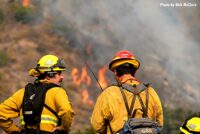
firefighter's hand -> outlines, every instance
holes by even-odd
[[[57,126],[59,127],[55,127],[52,131],[52,132],[59,131],[64,131],[64,128],[61,126]]]

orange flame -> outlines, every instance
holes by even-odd
[[[30,1],[28,0],[23,0],[22,2],[22,6],[28,8],[30,5]]]
[[[76,68],[73,69],[71,75],[72,73],[73,82],[77,85],[79,86],[81,82],[81,79],[79,79],[79,70]]]
[[[88,87],[91,86],[91,79],[87,72],[86,67],[83,67],[80,75],[78,68],[74,68],[72,71],[72,73],[71,73],[73,78],[73,82],[78,86],[81,86],[81,84],[85,84],[86,83]],[[90,105],[93,105],[93,101],[89,98],[89,94],[87,89],[83,88],[85,89],[81,89],[82,91],[81,90],[81,95],[83,103]]]
[[[78,86],[80,86],[80,84],[86,82],[89,87],[91,84],[91,79],[86,70],[86,67],[83,67],[82,70],[82,72],[80,76],[78,68],[74,68],[72,71],[73,82]]]
[[[106,79],[105,74],[108,68],[106,67],[108,66],[105,66],[101,68],[98,73],[98,79],[100,84],[103,89],[107,87],[108,85],[108,83]]]
[[[81,73],[80,71],[79,73],[79,69],[75,67],[75,69],[74,67],[71,73],[73,80],[74,84],[76,84],[76,85],[81,87],[82,88],[81,91],[82,102],[89,105],[93,105],[94,103],[90,98],[90,96],[88,92],[88,88],[87,90],[86,86],[89,87],[91,86],[91,82],[92,82],[90,77],[87,72],[86,67],[82,67]],[[98,79],[100,84],[103,89],[107,87],[108,85],[108,83],[105,77],[106,72],[108,68],[106,67],[108,66],[105,66],[101,68],[98,72]],[[86,84],[83,86],[81,86],[81,84]]]
[[[83,89],[82,94],[82,99],[83,103],[90,105],[93,105],[95,103],[90,99],[89,98],[89,94],[87,89]]]

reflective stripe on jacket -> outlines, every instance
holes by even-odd
[[[64,131],[69,131],[74,115],[74,113],[71,104],[68,99],[66,92],[63,88],[59,87],[55,87],[50,89],[46,93],[45,104],[52,108],[56,113],[57,111],[58,116],[61,117],[62,123],[62,127],[66,130]],[[12,119],[20,116],[22,119],[22,112],[21,107],[23,99],[24,92],[24,88],[23,88],[14,93],[13,95],[2,103],[0,105],[0,127],[8,133],[15,131],[19,132],[20,128],[14,124],[13,123]],[[57,124],[57,120],[56,116],[47,109],[43,107],[42,116],[42,121],[40,125],[40,129],[44,131],[49,131],[50,133]],[[20,125],[23,125],[23,121],[22,124]]]
[[[42,113],[41,118],[41,123],[50,124],[51,124],[55,126],[57,126],[59,121],[58,119],[52,116],[48,115],[43,115]],[[25,123],[23,119],[23,116],[21,116],[20,119],[21,126],[25,125]]]
[[[115,86],[110,86],[102,92],[102,93],[98,98],[95,105],[91,118],[91,123],[94,129],[99,133],[105,132],[106,128],[107,129],[107,133],[111,133],[109,128],[106,124],[105,120],[109,120],[112,129],[115,133],[122,129],[125,122],[128,118],[128,117],[125,105],[119,87]],[[157,94],[154,90],[153,88],[149,87],[149,91],[148,112],[148,117],[158,122],[160,126],[163,126],[163,113],[161,103],[159,98]],[[128,90],[124,90],[129,106],[129,108],[133,97],[133,93],[126,91]],[[139,84],[139,82],[134,80],[135,79],[127,80],[131,77],[129,77],[124,80],[128,84]],[[142,108],[138,99],[137,97],[136,99],[134,109],[142,109]],[[146,95],[145,91],[144,91],[140,93],[140,95],[146,107],[145,101],[146,97]],[[137,110],[135,117],[138,118],[142,117],[143,113],[141,110]]]

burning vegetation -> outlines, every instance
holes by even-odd
[[[101,91],[98,84],[84,63],[85,60],[90,64],[102,88],[104,89],[115,81],[114,80],[108,69],[107,64],[116,50],[123,48],[127,48],[136,52],[137,56],[141,61],[141,68],[137,73],[137,77],[142,81],[151,82],[153,87],[157,90],[161,98],[165,111],[166,123],[165,133],[177,133],[177,129],[187,114],[184,109],[193,106],[199,110],[199,107],[195,107],[199,102],[198,76],[200,75],[198,70],[194,71],[196,67],[194,63],[199,64],[199,55],[189,56],[181,55],[182,47],[178,46],[174,51],[170,51],[171,45],[168,45],[168,40],[173,45],[177,43],[184,44],[175,40],[175,38],[169,39],[168,36],[162,38],[158,37],[150,36],[158,33],[151,33],[148,31],[153,31],[149,25],[154,26],[151,20],[148,25],[140,16],[144,14],[137,14],[139,9],[135,9],[133,29],[123,26],[133,24],[128,22],[123,22],[126,18],[118,20],[118,14],[127,14],[127,11],[131,11],[130,3],[116,4],[116,6],[124,5],[122,12],[117,11],[116,15],[110,2],[99,2],[105,9],[102,13],[99,8],[92,7],[97,14],[89,14],[91,18],[86,18],[89,20],[75,20],[74,16],[64,19],[60,18],[66,15],[60,10],[60,14],[51,13],[52,9],[48,9],[45,5],[48,1],[39,2],[34,5],[33,1],[27,0],[23,0],[20,4],[17,0],[9,3],[0,2],[0,6],[4,15],[0,21],[0,47],[0,101],[3,101],[15,91],[23,86],[28,82],[33,81],[28,75],[28,70],[34,66],[33,64],[44,54],[48,53],[57,55],[65,59],[68,69],[65,74],[65,78],[63,82],[64,87],[68,93],[76,114],[75,120],[72,127],[73,132],[90,126],[90,115],[96,100]],[[23,8],[35,10],[34,15],[26,10],[17,10]],[[188,25],[195,26],[198,21],[189,22],[185,21]],[[86,13],[83,6],[81,10],[84,19]],[[192,28],[190,33],[195,33],[200,30]],[[61,4],[52,2],[61,9],[63,9]],[[165,21],[170,24],[175,23],[172,19]],[[199,46],[195,46],[194,52],[199,51]],[[78,14],[74,8],[70,13]],[[92,1],[90,6],[99,5]],[[134,3],[140,8],[140,2]],[[171,30],[176,27],[168,25]],[[199,34],[195,34],[195,38],[199,40],[198,36]],[[122,34],[117,33],[116,29],[120,30]],[[177,16],[176,24],[180,21]],[[180,69],[184,65],[186,70]],[[187,48],[188,52],[194,50]],[[160,26],[158,30],[164,30]],[[169,55],[174,58],[168,59]],[[73,6],[78,6],[75,2]],[[193,19],[198,20],[198,16]],[[16,18],[19,14],[20,18]],[[109,17],[110,21],[106,21]],[[83,24],[87,22],[87,26]],[[190,62],[191,66],[187,66]],[[174,130],[170,132],[166,130]],[[182,63],[182,58],[185,61]],[[169,122],[168,118],[172,119]]]

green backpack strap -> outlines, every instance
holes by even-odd
[[[123,90],[124,90],[123,87],[120,87],[120,91],[122,95],[126,108],[128,115],[129,119],[131,117],[134,105],[136,98],[136,94],[133,95],[135,96],[133,96],[130,108],[129,108],[127,100],[125,94]]]
[[[142,88],[140,92],[139,91],[137,95],[141,105],[143,113],[143,117],[148,117],[148,106],[149,102],[148,104],[149,96],[149,94],[148,89],[150,85],[151,84],[143,84],[144,86],[143,90]],[[140,93],[143,91],[145,90],[146,98],[146,108],[141,98]]]
[[[138,110],[144,111],[143,112],[143,117],[147,117],[148,113],[148,101],[149,97],[148,88],[150,85],[150,83],[146,84],[140,84],[136,86],[135,84],[134,86],[127,84],[122,84],[120,87],[119,85],[120,89],[120,90],[122,94],[123,98],[127,111],[129,117],[134,117],[137,111]],[[127,100],[125,95],[123,91],[124,89],[134,94],[131,104],[130,108],[129,108]],[[135,109],[133,112],[133,109],[136,98],[137,96],[139,100],[141,105],[142,109]],[[146,97],[146,108],[141,98],[140,93],[144,91],[145,89]]]

